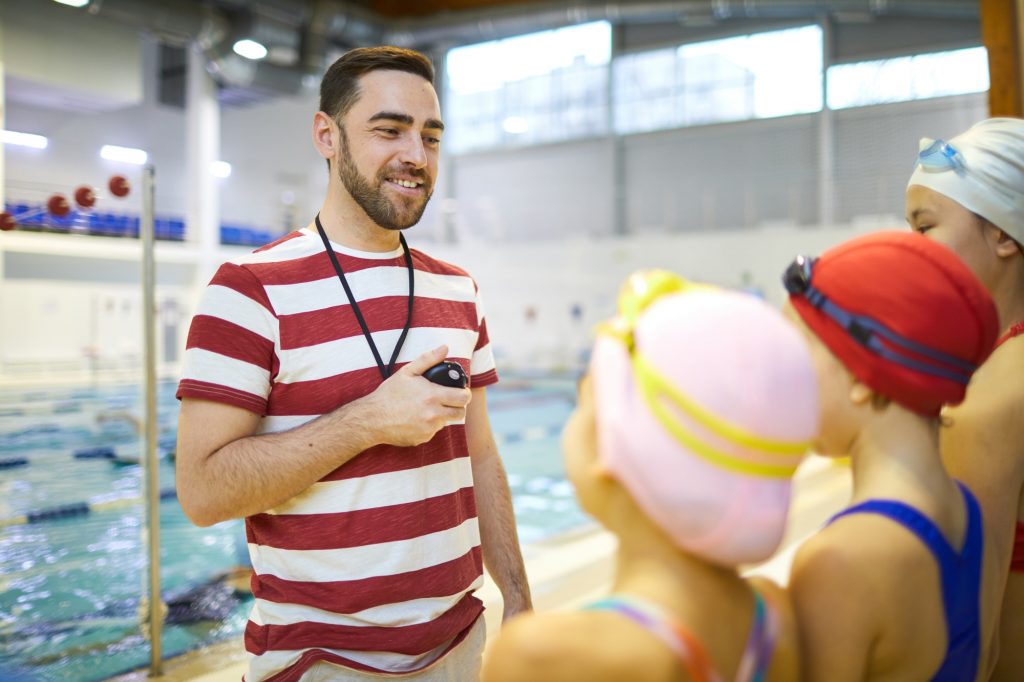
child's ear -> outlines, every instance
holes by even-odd
[[[859,381],[854,380],[851,385],[849,393],[849,400],[855,405],[859,406],[864,405],[870,402],[874,393],[872,389]]]
[[[996,251],[997,255],[1004,258],[1009,257],[1015,257],[1021,250],[1021,246],[1003,230],[997,228],[998,232],[998,236],[996,244]]]

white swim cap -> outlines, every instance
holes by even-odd
[[[977,123],[968,130],[946,142],[927,138],[922,139],[918,162],[907,186],[919,185],[940,193],[987,220],[1020,243],[1024,243],[1024,120],[1012,118],[991,118]]]

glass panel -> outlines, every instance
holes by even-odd
[[[987,52],[983,46],[958,50],[832,66],[828,71],[828,101],[830,109],[838,109],[892,102],[896,102],[986,91],[989,87]]]
[[[615,128],[621,134],[704,123],[780,116],[818,111],[822,105],[822,41],[820,27],[806,27],[768,32],[622,56],[615,60]]]
[[[603,134],[606,130],[607,86],[607,66],[611,51],[611,30],[608,22],[595,22],[453,49],[447,56],[447,96],[445,117],[453,122],[444,141],[455,153],[501,146],[510,146],[562,140]]]

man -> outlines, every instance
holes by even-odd
[[[320,109],[313,117],[313,145],[327,161],[330,175],[327,195],[313,224],[221,267],[210,284],[190,330],[184,375],[177,393],[182,400],[177,461],[178,496],[187,515],[201,526],[244,515],[254,571],[254,609],[244,637],[251,656],[247,681],[365,679],[376,673],[413,673],[408,679],[475,680],[484,640],[482,606],[472,592],[482,584],[482,559],[504,596],[506,618],[530,608],[530,597],[517,539],[506,477],[490,430],[484,387],[498,380],[475,282],[464,271],[406,247],[400,231],[417,223],[434,189],[442,127],[430,61],[415,51],[380,47],[352,50],[332,65],[322,80]],[[469,376],[469,389],[432,384],[421,374],[446,358],[461,365]]]
[[[1024,679],[1024,649],[1019,645],[1024,634],[1024,396],[1024,164],[1024,120],[997,118],[983,121],[948,142],[925,140],[906,192],[907,219],[913,229],[953,249],[983,283],[997,305],[1002,332],[995,351],[973,377],[962,405],[944,412],[947,428],[942,428],[941,447],[944,462],[951,475],[965,483],[977,495],[984,514],[986,542],[995,548],[995,560],[984,565],[985,577],[995,576],[1001,587],[995,600],[981,602],[983,648],[982,679],[1015,680]]]

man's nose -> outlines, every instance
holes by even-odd
[[[423,141],[419,134],[410,133],[406,138],[400,154],[399,159],[402,163],[411,165],[416,168],[422,168],[426,166],[427,162],[427,158],[426,149]]]

